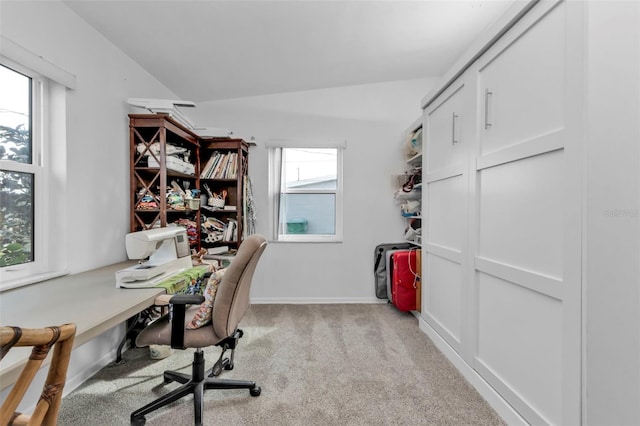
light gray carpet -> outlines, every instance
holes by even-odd
[[[439,425],[501,425],[505,424],[419,329],[416,318],[409,314],[399,312],[389,304],[349,305],[253,305],[240,325],[245,333],[236,352],[234,370],[222,372],[221,378],[256,380],[262,388],[262,396],[252,398],[246,390],[210,390],[205,393],[204,423],[210,425],[402,425],[416,424]],[[146,347],[125,352],[123,364],[106,367],[63,400],[59,420],[59,425],[128,425],[130,413],[177,386],[174,382],[164,386],[161,376],[164,370],[171,369],[190,373],[192,350],[176,351],[168,358],[158,361],[150,360]],[[188,397],[147,416],[147,425],[193,425],[193,402]],[[207,349],[207,369],[218,358],[219,348]]]

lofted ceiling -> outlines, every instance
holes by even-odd
[[[329,0],[252,1],[240,0],[64,0],[66,5],[170,89],[183,99],[201,102],[268,94],[438,76],[442,75],[469,46],[477,35],[499,18],[516,1],[418,0],[411,1]]]

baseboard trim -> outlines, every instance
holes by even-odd
[[[474,370],[459,355],[423,318],[418,318],[419,328],[433,341],[436,346],[469,382],[506,423],[511,426],[519,425],[524,426],[530,425],[513,408],[509,403],[500,396],[492,386],[488,383]]]
[[[325,298],[327,297],[317,298],[310,297],[308,298],[251,298],[251,304],[385,304],[389,301],[375,298]]]
[[[75,374],[71,378],[67,378],[63,392],[63,397],[72,392],[98,372],[116,359],[117,355],[117,348],[115,348],[107,353],[106,352],[103,356],[96,360],[85,368]],[[128,349],[128,345],[122,348],[124,353]]]
[[[122,324],[113,328],[92,340],[74,349],[71,356],[74,364],[79,364],[78,358],[85,360],[88,358],[93,359],[96,353],[102,353],[102,356],[89,363],[82,363],[85,367],[77,371],[72,371],[71,365],[68,371],[74,374],[68,377],[64,386],[63,397],[72,392],[98,372],[111,363],[118,357],[118,345],[123,337],[125,332],[124,325]],[[128,341],[122,349],[122,353],[126,352],[129,347]]]

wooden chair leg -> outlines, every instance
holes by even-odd
[[[68,367],[76,331],[76,324],[67,324],[57,327],[49,327],[41,329],[21,329],[17,327],[0,327],[0,338],[2,349],[2,358],[13,347],[22,347],[33,346],[31,354],[17,381],[13,386],[4,402],[0,411],[0,424],[23,424],[56,425],[62,397],[62,391],[65,384]],[[54,348],[51,362],[43,390],[32,415],[15,412],[36,374],[39,370],[52,347]]]

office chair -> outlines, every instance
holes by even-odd
[[[0,424],[5,425],[23,424],[34,425],[56,425],[70,357],[76,332],[76,324],[65,324],[60,326],[56,326],[39,329],[25,329],[7,326],[0,327],[0,361],[14,347],[33,347],[32,351],[26,364],[1,407],[0,414]],[[32,414],[19,413],[15,411],[24,396],[32,381],[53,346],[54,352],[42,393]]]
[[[257,263],[267,244],[265,238],[259,235],[251,235],[242,242],[236,255],[228,267],[218,286],[212,309],[212,323],[194,330],[185,328],[185,316],[188,321],[199,308],[198,304],[204,300],[202,295],[176,295],[169,300],[173,308],[172,320],[167,315],[150,324],[136,338],[136,346],[169,345],[176,349],[196,348],[192,365],[192,375],[171,371],[164,371],[164,383],[175,382],[183,383],[180,387],[135,411],[131,415],[131,425],[145,425],[145,415],[179,399],[193,393],[195,425],[202,425],[204,394],[205,389],[249,389],[250,396],[260,396],[261,388],[252,381],[228,380],[215,378],[224,369],[229,370],[233,369],[233,351],[244,332],[236,327],[250,306],[249,297],[251,282]],[[214,345],[221,347],[222,353],[212,369],[209,378],[205,376],[204,356],[202,348]],[[224,352],[231,348],[230,358],[224,358]],[[197,304],[187,309],[186,304]]]

